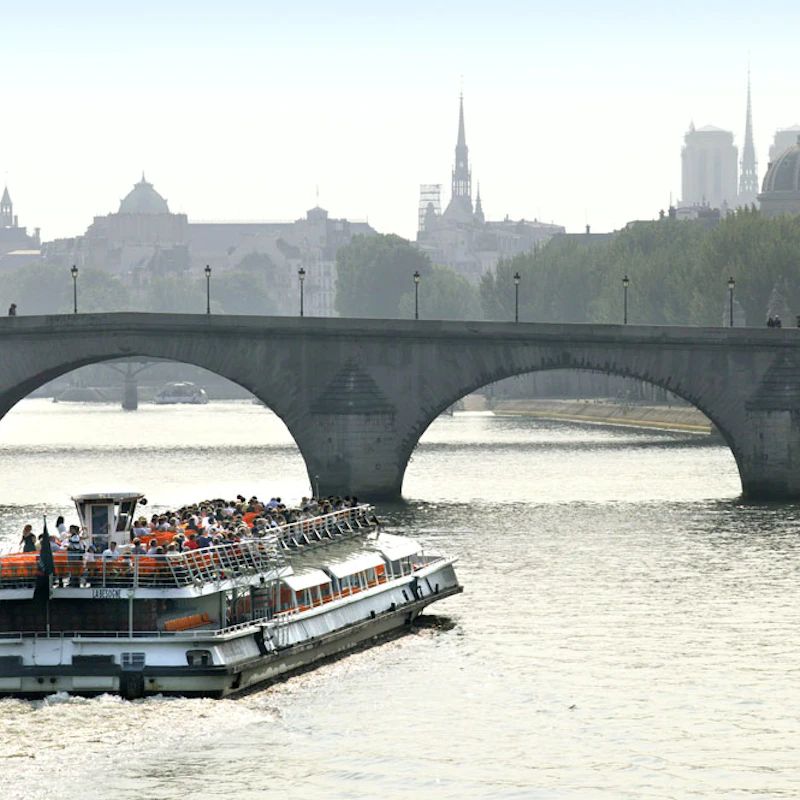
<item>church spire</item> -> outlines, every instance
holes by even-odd
[[[471,175],[468,158],[468,148],[466,144],[464,118],[463,93],[460,93],[458,133],[455,151],[455,164],[452,174],[452,199],[459,198],[464,198],[460,203],[468,205],[470,213],[472,212],[471,187]]]
[[[740,167],[739,198],[739,205],[749,205],[755,202],[759,190],[757,164],[753,140],[752,119],[751,90],[750,72],[748,67],[746,121],[745,136]]]
[[[480,190],[480,184],[478,181],[477,189],[474,215],[475,221],[482,225],[485,221],[485,216],[482,208],[482,204]]]
[[[0,200],[0,227],[14,227],[13,212],[13,205],[7,186],[6,186]]]

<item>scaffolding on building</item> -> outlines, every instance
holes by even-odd
[[[441,184],[422,184],[420,187],[420,197],[418,211],[418,231],[424,231],[426,218],[429,213],[429,208],[432,208],[432,213],[436,216],[441,216]]]

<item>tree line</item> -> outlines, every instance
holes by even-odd
[[[706,221],[663,220],[632,223],[613,235],[560,235],[532,251],[501,262],[476,287],[452,270],[436,264],[414,244],[395,235],[357,236],[337,252],[336,312],[345,317],[414,318],[415,306],[414,272],[419,273],[418,300],[421,319],[514,320],[514,275],[518,273],[520,321],[583,323],[618,323],[623,315],[622,277],[628,276],[628,321],[635,324],[721,325],[728,309],[728,278],[735,278],[735,301],[749,325],[762,325],[773,312],[784,316],[800,314],[800,217],[765,218],[756,209],[741,209],[710,227]],[[142,286],[132,286],[104,270],[81,269],[79,277],[79,310],[88,312],[133,310],[171,313],[203,313],[207,291],[203,277],[165,271],[152,274]],[[215,271],[212,281],[212,312],[235,314],[297,314],[295,303],[285,304],[296,290],[296,274],[277,268],[266,253],[247,256],[231,271]],[[16,302],[22,314],[69,313],[72,309],[72,282],[68,268],[42,261],[3,277],[0,288],[8,303]]]
[[[615,235],[605,238],[579,235],[553,238],[542,248],[500,263],[495,274],[485,275],[480,288],[483,309],[486,319],[514,319],[513,275],[520,274],[520,318],[533,321],[613,323],[622,322],[624,297],[622,279],[628,276],[628,319],[630,323],[720,326],[727,319],[729,278],[735,278],[734,300],[744,313],[747,325],[763,325],[769,314],[800,314],[800,217],[766,218],[752,208],[739,210],[710,227],[703,221],[682,221],[666,218],[658,221],[632,223]]]

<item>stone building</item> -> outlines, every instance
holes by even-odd
[[[800,135],[797,134],[794,145],[785,150],[770,164],[764,179],[761,193],[758,197],[762,213],[769,217],[800,214]]]
[[[494,270],[499,261],[530,250],[557,234],[565,233],[562,226],[524,220],[512,220],[508,217],[500,221],[486,221],[483,210],[479,185],[473,207],[472,178],[465,132],[463,94],[460,98],[457,140],[455,151],[455,162],[451,176],[451,198],[443,213],[439,211],[440,205],[436,184],[422,185],[417,244],[435,263],[449,267],[476,285],[483,275]]]
[[[682,187],[681,206],[706,206],[719,209],[735,208],[738,201],[738,151],[734,144],[732,133],[710,125],[696,129],[692,123],[689,131],[685,134],[682,155]]]
[[[18,218],[14,211],[13,202],[6,186],[0,199],[0,268],[3,272],[11,271],[40,258],[40,230],[36,228],[33,235],[29,235],[26,228],[19,226]]]
[[[769,152],[769,162],[771,163],[777,160],[782,153],[796,144],[800,135],[800,125],[794,125],[787,128],[780,129],[775,132],[773,143],[770,147]]]
[[[336,252],[356,234],[372,235],[376,232],[367,223],[329,218],[328,212],[318,206],[308,211],[305,217],[291,222],[190,222],[186,214],[170,212],[168,203],[143,176],[121,201],[117,212],[96,217],[83,236],[49,242],[45,251],[48,260],[66,267],[73,265],[110,271],[132,287],[146,286],[153,278],[171,275],[201,275],[206,265],[217,271],[235,271],[245,258],[259,254],[277,276],[273,284],[278,307],[296,313],[296,293],[299,269],[305,269],[306,314],[328,316],[335,314]]]
[[[188,242],[188,220],[185,214],[171,212],[166,201],[143,176],[121,201],[117,212],[95,217],[83,236],[52,241],[44,247],[47,260],[67,266],[72,265],[108,271],[133,285],[146,284],[154,275],[179,274],[189,269]]]
[[[376,231],[366,222],[330,218],[328,211],[316,205],[304,217],[291,222],[261,222],[247,223],[201,222],[189,224],[189,248],[193,269],[200,269],[206,264],[224,269],[234,270],[247,256],[258,255],[267,257],[276,272],[284,278],[279,282],[287,304],[295,314],[298,271],[302,268],[305,272],[305,308],[309,316],[335,316],[336,255],[339,248],[349,243],[354,235],[375,235]]]

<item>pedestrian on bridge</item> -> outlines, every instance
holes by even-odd
[[[17,314],[17,304],[12,302],[8,310],[8,316],[16,316]]]

